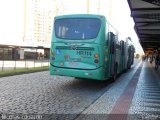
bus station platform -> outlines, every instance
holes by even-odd
[[[118,79],[110,89],[106,92],[91,106],[85,110],[81,116],[80,115],[79,120],[82,119],[89,119],[120,120],[159,120],[160,118],[160,67],[159,70],[155,70],[154,66],[154,62],[152,63],[151,63],[147,61],[141,61],[141,62],[132,68],[136,71],[134,71],[134,74],[129,73],[131,77],[131,80],[130,78],[125,76],[125,75],[120,76]]]

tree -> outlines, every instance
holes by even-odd
[[[127,37],[128,40],[132,41],[131,37]]]
[[[140,55],[137,53],[135,57],[137,59],[139,59]]]

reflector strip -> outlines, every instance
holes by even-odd
[[[92,47],[84,47],[70,46],[56,46],[56,49],[60,49],[69,50],[73,50],[73,48],[76,50],[89,50],[93,51],[95,49]]]

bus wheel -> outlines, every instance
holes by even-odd
[[[128,69],[131,69],[131,66],[129,66]]]

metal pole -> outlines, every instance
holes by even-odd
[[[43,60],[43,57],[41,56],[41,67],[42,67],[42,62],[43,62],[42,60]],[[41,54],[42,55],[42,54]]]
[[[4,71],[4,47],[3,49],[3,56],[2,67],[2,71]]]
[[[48,67],[50,64],[50,50],[49,48],[48,60]]]
[[[25,69],[27,68],[26,65],[27,67],[26,62],[26,57],[24,55],[25,59]]]
[[[38,56],[37,47],[36,50],[36,59],[38,62]]]
[[[15,64],[14,69],[16,69],[16,48],[15,50],[15,54],[14,52],[15,60]]]
[[[34,69],[35,67],[35,63],[36,55],[35,53],[34,60]]]
[[[16,69],[16,58],[15,60],[14,69]]]

